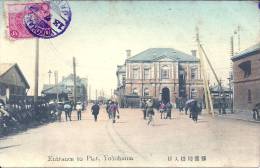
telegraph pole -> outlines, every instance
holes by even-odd
[[[56,94],[56,99],[58,103],[59,101],[59,94],[58,81],[58,71],[56,71],[54,72],[55,80]]]
[[[39,38],[36,38],[36,51],[35,55],[36,53],[35,62],[35,81],[34,96],[34,102],[35,104],[38,100],[38,89],[39,73]]]
[[[74,85],[74,104],[76,104],[77,100],[77,91],[76,76],[76,60],[74,56],[73,58],[73,71]]]
[[[89,95],[89,100],[91,103],[91,85],[89,85],[89,92],[88,97]]]
[[[49,79],[49,86],[51,84],[51,80],[50,82],[52,71],[50,70],[48,71]]]
[[[196,40],[197,42],[199,55],[200,59],[200,63],[202,74],[204,85],[205,100],[206,104],[206,108],[208,112],[212,114],[212,117],[214,117],[214,113],[212,101],[210,92],[209,87],[209,85],[206,74],[206,71],[203,58],[202,56],[202,52],[203,50],[205,56],[205,53],[200,43],[199,34],[199,30],[197,26],[196,31],[197,31],[196,34]]]
[[[96,102],[97,100],[97,91],[98,93],[97,88],[95,92]]]

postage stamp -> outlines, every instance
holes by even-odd
[[[12,3],[8,3],[6,6],[7,14],[7,19],[8,37],[12,39],[22,39],[35,37],[44,38],[53,38],[65,32],[70,23],[71,19],[71,11],[67,1],[49,1],[44,1],[31,2],[21,3],[16,2]]]
[[[71,11],[67,1],[44,1],[46,2],[33,4],[26,6],[27,15],[25,15],[24,20],[25,25],[28,31],[33,35],[40,38],[53,38],[64,33],[68,26],[69,26],[71,19]]]
[[[32,38],[33,36],[27,29],[25,26],[24,22],[24,18],[28,11],[24,10],[26,7],[27,6],[33,4],[31,3],[8,3],[6,4],[7,16],[7,29],[8,37],[12,39],[19,39]]]

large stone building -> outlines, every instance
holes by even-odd
[[[192,49],[192,54],[190,55],[174,49],[170,48],[150,48],[138,54],[131,56],[131,51],[127,49],[127,58],[124,65],[117,66],[117,73],[118,83],[116,91],[116,95],[118,96],[119,103],[123,106],[127,106],[131,105],[138,106],[142,98],[152,98],[156,100],[166,102],[170,101],[175,103],[177,98],[203,98],[203,82],[201,76],[199,60],[196,56],[196,51]]]
[[[252,111],[252,110],[256,104],[260,103],[260,43],[257,44],[243,51],[237,55],[236,55],[231,58],[233,62],[233,71],[234,79],[233,83],[234,89],[234,98],[233,102],[234,104],[233,108],[235,113],[237,113],[242,112],[242,113],[250,115]]]

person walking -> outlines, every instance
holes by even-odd
[[[59,121],[60,123],[61,121],[61,117],[63,109],[63,104],[60,102],[58,102],[56,108],[57,114],[57,118]]]
[[[167,118],[171,119],[171,117],[172,105],[169,101],[166,105],[166,111],[167,115],[166,116],[166,120]]]
[[[77,116],[78,120],[81,120],[81,113],[83,109],[83,106],[81,102],[77,102],[76,107],[77,112]]]
[[[193,121],[196,122],[197,122],[199,109],[198,110],[197,101],[194,101],[191,105],[190,110],[192,118]]]
[[[118,113],[118,119],[119,117],[119,113],[118,106],[113,100],[110,107],[110,111],[112,114],[112,119],[114,124],[116,121],[116,113]]]
[[[92,111],[92,115],[94,115],[94,120],[96,123],[99,112],[100,108],[97,102],[92,106],[91,111]]]
[[[154,111],[153,107],[153,103],[151,99],[149,99],[147,103],[147,109],[148,117],[149,119],[147,124],[150,125],[153,121]]]
[[[165,104],[162,102],[161,101],[159,108],[159,109],[161,116],[161,120],[163,117],[163,115],[165,111]]]
[[[141,103],[141,107],[143,112],[143,119],[146,120],[146,116],[147,118],[146,113],[146,101],[144,99]]]
[[[66,102],[68,103],[65,103],[64,108],[66,121],[69,119],[71,122],[71,113],[72,105],[71,107],[70,103]]]

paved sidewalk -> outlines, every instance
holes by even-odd
[[[260,121],[258,121],[254,120],[251,113],[250,114],[240,113],[230,113],[219,115],[218,112],[215,111],[215,115],[216,117],[230,119],[241,120],[245,121],[250,122],[260,123]]]

